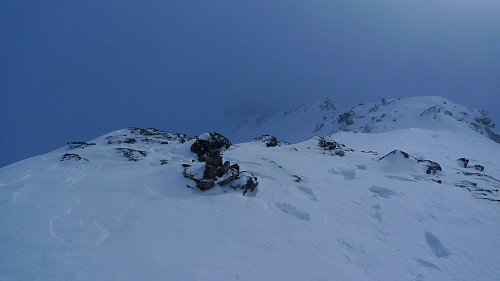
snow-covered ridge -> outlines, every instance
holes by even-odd
[[[445,98],[432,96],[407,98],[385,99],[375,102],[360,104],[347,109],[342,109],[327,98],[309,105],[303,105],[295,109],[291,110],[265,118],[258,116],[245,119],[229,132],[235,135],[243,134],[244,136],[264,134],[271,134],[283,139],[293,142],[302,141],[314,135],[325,136],[333,132],[343,131],[366,132],[378,133],[401,129],[416,128],[435,130],[466,130],[470,129],[483,135],[495,141],[500,143],[500,136],[494,132],[495,124],[491,119],[488,112],[457,104]]]
[[[295,144],[273,141],[268,135],[251,142],[234,144],[222,152],[224,160],[239,164],[241,170],[252,172],[259,181],[257,188],[245,194],[216,185],[207,191],[198,190],[192,180],[184,177],[185,165],[198,166],[197,155],[189,151],[194,140],[183,134],[175,134],[153,129],[130,128],[113,132],[91,141],[73,142],[53,152],[21,161],[0,169],[0,279],[5,280],[403,280],[495,280],[500,274],[497,262],[499,258],[500,208],[500,152],[498,144],[476,133],[463,133],[457,130],[404,129],[373,134],[349,132],[337,132],[325,138],[315,137]]]

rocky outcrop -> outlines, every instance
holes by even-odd
[[[328,153],[328,154],[332,155],[341,156],[341,157],[345,156],[345,152],[349,151],[352,152],[353,150],[349,148],[348,148],[343,144],[336,142],[332,140],[328,140],[324,138],[320,137],[317,137],[318,141],[318,146],[322,149],[324,154]]]
[[[227,138],[220,134],[216,132],[211,132],[213,133],[209,133],[211,137],[210,144],[213,150],[214,149],[220,149],[225,148],[223,149],[228,149],[232,144]]]
[[[130,133],[139,137],[144,141],[151,141],[155,140],[159,141],[163,141],[167,143],[171,142],[178,143],[184,143],[193,139],[184,134],[176,133],[171,133],[152,128],[142,129],[144,128],[129,128]]]
[[[490,139],[498,143],[500,143],[500,135],[493,132],[490,128],[486,127],[485,126],[485,131]]]
[[[442,171],[441,166],[436,162],[429,160],[420,160],[405,152],[400,150],[394,150],[389,153],[378,159],[378,161],[384,161],[388,165],[398,165],[401,167],[394,167],[399,168],[404,167],[411,170],[414,167],[420,168],[420,170],[424,171],[428,175],[435,175]],[[405,161],[400,161],[400,159],[408,159]]]
[[[69,142],[68,141],[67,146],[69,150],[78,149],[84,149],[90,146],[92,146],[96,145],[95,143],[79,142]]]
[[[143,159],[143,158],[147,156],[147,152],[145,151],[128,148],[116,148],[115,150],[122,154],[122,155],[130,161],[132,161],[136,162]]]
[[[341,124],[345,124],[347,126],[354,124],[354,121],[355,115],[354,111],[351,110],[346,112],[338,116],[338,118],[337,123]]]
[[[60,162],[61,161],[66,161],[70,160],[79,161],[83,159],[89,161],[86,159],[81,157],[80,155],[72,153],[65,153],[61,158]]]
[[[267,147],[274,147],[278,145],[278,142],[276,137],[269,135],[263,135],[258,137],[253,140],[255,142],[260,142],[265,143]]]

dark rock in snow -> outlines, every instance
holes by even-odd
[[[221,156],[219,151],[212,150],[212,151],[207,152],[205,156],[205,161],[207,166],[213,166],[218,168],[223,166],[223,161],[222,156]]]
[[[276,137],[268,135],[263,135],[254,139],[255,142],[261,142],[265,143],[267,147],[274,147],[278,145],[278,142]]]
[[[211,150],[210,142],[203,140],[198,140],[192,144],[190,150],[191,148],[191,151],[197,154],[200,161],[205,161],[205,154],[209,151]]]
[[[115,150],[123,154],[123,156],[129,160],[130,161],[138,161],[147,156],[147,152],[145,151],[127,148],[116,148]]]
[[[124,143],[129,144],[134,144],[138,141],[134,138],[128,138],[130,137],[123,138],[125,139],[115,136],[110,136],[106,138],[108,140],[108,144],[115,144],[113,143],[120,144]]]
[[[455,184],[455,186],[467,189],[468,191],[472,193],[474,198],[481,199],[483,199],[491,201],[500,201],[499,190],[499,188],[494,186],[495,185],[489,187],[488,189],[487,184],[485,184],[486,186],[479,187],[477,183],[475,182],[470,181],[466,180],[464,180]]]
[[[238,179],[239,175],[240,175],[239,166],[240,165],[235,164],[231,166],[230,167],[230,168],[227,174],[228,174],[227,178],[224,179],[217,183],[221,186],[223,186],[234,180]]]
[[[317,138],[319,138],[318,143],[319,147],[323,149],[326,153],[326,151],[333,153],[333,155],[341,156],[341,157],[345,156],[345,152],[347,151],[351,151],[352,152],[353,150],[348,148],[344,145],[340,143],[320,137]]]
[[[196,186],[202,191],[207,190],[213,187],[214,185],[214,179],[210,178],[199,178],[192,174],[188,173],[187,168],[185,168],[183,173],[184,177],[188,178],[196,182]]]
[[[180,143],[184,143],[190,140],[191,140],[191,138],[184,134],[176,133],[170,133],[159,130],[158,129],[150,128],[145,129],[141,128],[129,128],[128,130],[133,134],[137,136],[150,137],[152,137],[156,140],[170,141]],[[151,141],[153,140],[150,138],[145,138],[150,140]]]
[[[426,174],[430,174],[434,175],[438,172],[441,172],[442,170],[441,166],[436,162],[429,160],[417,160],[417,162],[426,165],[427,169],[426,170]]]
[[[484,171],[484,166],[480,165],[474,165],[474,169],[475,169],[479,171]]]
[[[61,161],[65,161],[72,160],[79,161],[83,158],[77,154],[69,153],[65,153],[61,158],[60,162]]]
[[[232,180],[224,184],[220,183],[218,184],[222,186],[229,184],[230,187],[235,190],[242,190],[244,196],[248,191],[253,192],[258,185],[258,181],[256,177],[251,173],[246,171],[242,171],[238,176]]]
[[[218,176],[219,172],[219,171],[218,167],[210,165],[205,165],[205,169],[203,174],[203,178],[210,179],[214,179]]]
[[[339,123],[343,123],[348,126],[353,124],[354,123],[354,119],[355,115],[353,111],[352,110],[350,111],[344,112],[344,113],[338,116],[338,118],[337,122]]]
[[[68,142],[67,145],[69,150],[75,149],[78,148],[83,149],[87,147],[96,145],[95,143],[79,142]]]
[[[209,133],[211,137],[211,139],[210,141],[212,149],[221,149],[223,148],[228,149],[232,144],[227,138],[220,134],[216,132],[212,132],[214,133]]]
[[[219,151],[222,149],[228,149],[232,145],[230,141],[226,138],[217,132],[207,133],[202,135],[192,144],[191,149],[192,152],[197,153],[199,161],[206,161],[206,154],[213,150]]]
[[[219,168],[218,175],[218,177],[222,177],[224,174],[228,173],[231,168],[231,166],[229,161],[225,161],[223,165]]]
[[[469,164],[469,159],[464,158],[460,158],[458,159],[457,160],[457,161],[460,167],[467,168],[468,162]]]
[[[303,181],[303,180],[300,176],[296,175],[291,176],[294,178],[294,182],[299,183]]]

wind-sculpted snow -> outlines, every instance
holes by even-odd
[[[371,186],[369,189],[371,192],[377,195],[385,198],[389,198],[397,195],[397,193],[390,189],[382,187],[376,186]]]
[[[71,149],[67,146],[44,155],[31,158],[0,169],[0,280],[497,280],[499,275],[500,243],[496,242],[500,233],[500,204],[497,200],[500,183],[500,150],[498,144],[480,135],[439,130],[407,129],[376,134],[340,132],[324,138],[314,137],[296,144],[267,146],[267,140],[233,144],[221,154],[224,162],[237,163],[246,180],[251,177],[258,178],[259,188],[242,196],[242,191],[217,184],[205,191],[200,190],[192,179],[184,177],[183,172],[204,173],[204,165],[190,149],[194,141],[185,135],[168,133],[153,129],[134,129],[116,131],[86,143],[96,145],[82,145]],[[221,182],[232,175],[226,173],[216,179]]]
[[[444,258],[448,257],[451,253],[450,252],[443,244],[439,239],[437,236],[432,233],[426,231],[425,235],[426,241],[429,246],[432,250],[432,251],[437,257]]]

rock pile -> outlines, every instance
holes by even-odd
[[[197,154],[199,163],[190,164],[184,164],[183,176],[196,182],[196,186],[202,191],[210,189],[217,184],[222,187],[227,186],[235,190],[242,190],[244,195],[249,191],[253,191],[258,185],[257,179],[252,173],[244,171],[240,172],[240,168],[238,164],[232,164],[228,161],[223,161],[221,153],[223,150],[227,149],[232,145],[230,141],[219,133],[214,132],[200,135],[191,147],[191,151]],[[204,162],[204,167],[200,164]]]
[[[328,140],[324,138],[320,137],[316,137],[318,138],[318,146],[322,149],[324,154],[328,153],[332,155],[341,156],[341,157],[345,156],[345,152],[348,151],[352,152],[353,150],[349,148],[348,148],[343,144],[336,142],[332,140]]]

